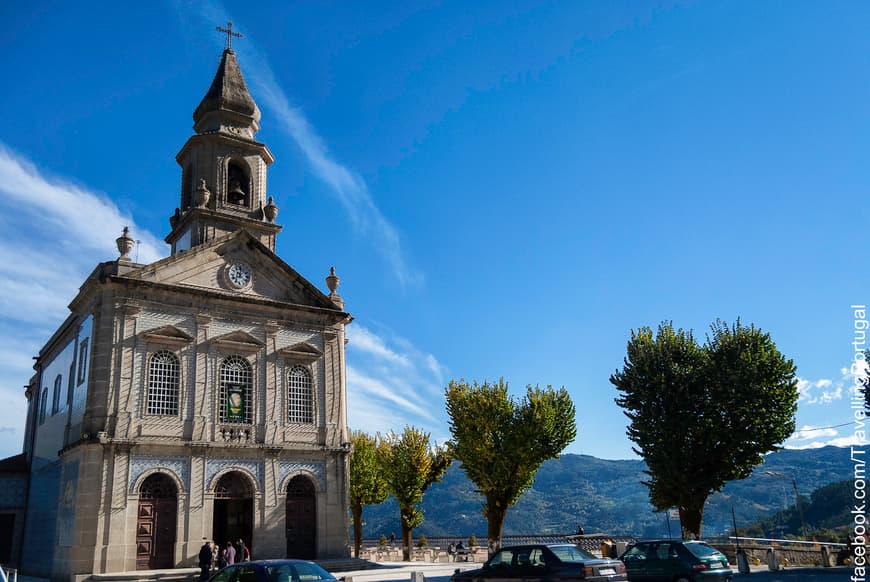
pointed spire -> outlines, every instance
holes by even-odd
[[[229,126],[243,130],[247,137],[252,137],[259,129],[260,111],[249,92],[233,50],[227,47],[224,51],[210,88],[193,114],[195,131],[202,133],[220,130]]]

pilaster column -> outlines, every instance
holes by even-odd
[[[281,399],[280,395],[282,383],[279,378],[280,373],[277,358],[277,336],[280,329],[276,322],[267,322],[265,326],[266,340],[264,349],[263,368],[264,402],[265,406],[264,417],[264,443],[268,446],[284,440],[279,436],[281,413]]]
[[[208,344],[209,336],[209,327],[212,317],[199,313],[196,317],[196,341],[194,355],[195,361],[192,382],[192,386],[194,397],[193,413],[192,440],[201,442],[211,440],[211,413],[209,389],[209,348]]]
[[[133,405],[136,397],[140,392],[139,387],[134,386],[134,368],[136,336],[138,318],[142,310],[140,306],[133,304],[127,304],[120,309],[121,316],[118,320],[115,343],[116,348],[115,359],[114,389],[110,391],[110,401],[108,409],[115,412],[114,427],[110,416],[108,433],[114,437],[123,439],[130,437],[130,428]]]

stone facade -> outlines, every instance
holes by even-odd
[[[323,293],[274,254],[277,208],[266,194],[266,169],[273,159],[264,145],[254,141],[260,114],[247,91],[233,51],[226,49],[210,90],[194,114],[196,132],[176,158],[182,168],[181,204],[170,219],[171,256],[146,266],[130,262],[128,230],[118,239],[119,259],[98,265],[70,304],[71,315],[40,352],[27,393],[29,404],[25,452],[29,465],[27,489],[22,549],[14,559],[25,573],[64,581],[86,574],[194,565],[203,537],[222,543],[242,536],[256,558],[298,557],[319,558],[341,557],[347,553],[349,439],[346,418],[345,326],[350,323],[332,271],[327,279],[328,293]]]

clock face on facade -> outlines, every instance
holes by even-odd
[[[226,272],[229,283],[234,287],[238,289],[242,289],[248,287],[252,281],[252,272],[250,266],[243,262],[237,262],[230,264]]]

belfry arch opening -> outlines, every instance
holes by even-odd
[[[253,500],[254,494],[248,477],[237,471],[232,471],[225,474],[218,480],[214,491],[213,534],[214,541],[221,547],[225,547],[227,542],[235,543],[240,539],[253,551]]]
[[[146,478],[140,486],[136,533],[136,570],[166,569],[174,567],[174,549],[176,538],[177,506],[177,488],[172,478],[162,473],[155,473]]]
[[[241,163],[230,161],[227,168],[227,203],[243,206],[250,206],[250,181],[248,173]]]

